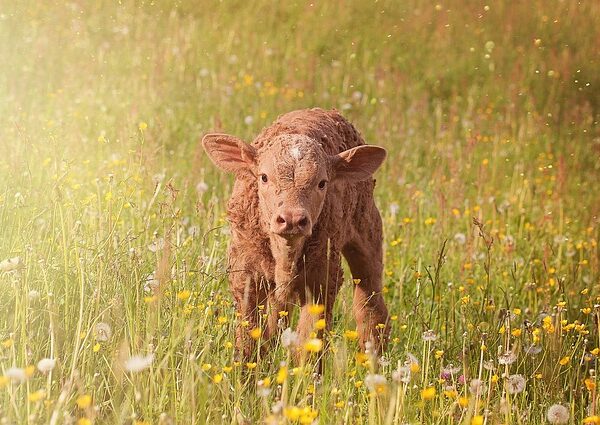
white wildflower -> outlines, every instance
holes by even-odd
[[[45,373],[49,372],[54,369],[54,368],[56,364],[56,359],[44,358],[37,363],[37,368],[40,372]]]
[[[463,233],[457,233],[454,235],[454,239],[458,244],[462,245],[466,243],[466,235]]]
[[[533,345],[531,345],[525,349],[525,352],[527,355],[534,356],[540,353],[542,350],[541,346]]]
[[[290,328],[288,327],[282,332],[281,337],[281,342],[283,346],[287,348],[291,346],[295,346],[298,345],[299,341],[299,337],[297,333]]]
[[[487,389],[487,387],[485,383],[480,379],[475,378],[477,379],[472,379],[469,384],[469,389],[472,394],[476,396],[483,394]]]
[[[502,365],[509,365],[515,362],[517,358],[516,354],[515,353],[509,350],[502,354],[498,357],[498,363]]]
[[[565,424],[569,422],[570,416],[569,410],[564,406],[559,404],[555,404],[550,406],[547,412],[547,417],[548,421],[552,424]]]
[[[35,301],[39,299],[40,298],[40,294],[39,291],[35,290],[30,290],[28,294],[28,297],[30,301]]]
[[[20,257],[14,257],[1,261],[0,264],[0,272],[8,272],[13,271],[21,267],[22,265],[22,261]]]
[[[146,278],[144,285],[144,292],[149,293],[155,293],[159,286],[159,281],[155,276],[155,272],[151,272]]]
[[[430,342],[436,341],[438,337],[434,331],[432,330],[426,330],[428,331],[423,332],[422,337],[423,341]]]
[[[94,335],[96,340],[100,342],[104,342],[109,341],[112,335],[112,330],[109,324],[104,322],[98,322],[95,326],[94,331]]]
[[[4,376],[7,378],[11,379],[12,381],[21,382],[25,381],[28,377],[26,371],[22,368],[12,367],[6,370],[5,371]]]
[[[394,218],[398,213],[400,208],[398,204],[397,203],[391,203],[389,207],[390,213]]]
[[[126,360],[124,364],[124,367],[126,371],[135,373],[143,371],[151,366],[154,359],[154,354],[150,354],[146,356],[139,355],[135,355]]]
[[[163,238],[159,238],[154,241],[149,245],[148,244],[148,249],[152,252],[156,252],[161,250],[164,248],[165,242]]]
[[[208,184],[203,181],[200,181],[196,186],[196,191],[200,194],[205,193],[209,188]]]
[[[378,394],[382,393],[386,390],[387,386],[387,381],[385,377],[381,375],[377,374],[370,374],[365,377],[365,385],[373,392]]]
[[[401,382],[407,384],[410,382],[411,378],[411,374],[410,367],[406,366],[400,366],[398,369],[392,372],[392,380],[395,382],[399,383]]]
[[[244,118],[244,123],[249,126],[250,125],[254,122],[254,118],[250,115],[249,115]]]
[[[515,374],[509,376],[507,380],[507,392],[510,394],[516,394],[520,393],[524,390],[526,385],[526,381],[524,377],[520,374]]]

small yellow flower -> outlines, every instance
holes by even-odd
[[[213,381],[215,384],[219,384],[222,380],[223,379],[223,375],[221,374],[215,374],[213,377]]]
[[[495,374],[493,376],[492,374],[491,381],[493,383],[497,383],[499,379],[499,376]]]
[[[570,357],[568,356],[566,356],[559,360],[559,364],[563,366],[564,366],[569,363],[570,359]]]
[[[250,331],[250,335],[253,339],[258,340],[260,337],[262,333],[262,332],[261,328],[257,327],[258,328],[255,328]]]
[[[469,404],[469,398],[467,397],[460,397],[458,401],[459,405],[464,408],[466,408]]]
[[[435,353],[435,358],[438,359],[442,358],[444,354],[444,351],[442,350],[436,350]]]
[[[361,388],[363,384],[363,381],[359,380],[360,381],[356,381],[354,385],[355,385],[356,388]]]
[[[436,391],[435,387],[427,387],[421,391],[421,398],[424,400],[430,400],[434,398],[435,397]]]
[[[247,364],[246,362],[246,367],[250,370],[255,369],[257,365],[257,363],[255,362],[248,362]]]
[[[279,317],[287,317],[289,314],[289,312],[287,311],[279,311],[278,313]]]
[[[81,409],[85,409],[89,407],[90,406],[92,402],[92,398],[91,396],[86,394],[81,396],[77,398],[76,402],[77,406]]]
[[[13,339],[9,338],[1,342],[2,347],[7,348],[8,348],[12,347],[14,343]]]
[[[323,313],[325,308],[324,305],[320,304],[313,304],[308,307],[308,309],[309,313],[315,316],[317,316]]]
[[[177,293],[177,298],[182,301],[186,301],[191,295],[191,291],[185,289]]]
[[[208,363],[203,363],[201,366],[201,370],[205,372],[209,371],[212,367],[212,365]]]
[[[8,377],[4,376],[0,376],[0,388],[2,388],[7,385],[10,380]]]
[[[28,399],[31,402],[36,402],[42,400],[46,397],[46,394],[44,390],[42,389],[41,389],[29,394]]]
[[[600,416],[595,415],[593,416],[589,416],[584,419],[583,420],[583,424],[590,425],[600,425]]]
[[[316,338],[312,338],[308,340],[307,340],[304,346],[305,351],[315,353],[321,351],[323,347],[323,343],[321,339]]]
[[[326,323],[325,319],[320,319],[315,322],[315,329],[320,330],[321,330],[325,329],[326,325]]]
[[[447,390],[443,391],[444,396],[445,396],[448,398],[455,398],[458,396],[458,392],[456,390],[452,389],[451,390]]]
[[[596,389],[596,383],[594,379],[588,378],[584,381],[586,388],[590,391],[592,391]]]
[[[522,330],[520,329],[515,329],[510,333],[515,337],[520,337],[522,333]]]
[[[228,321],[227,317],[223,316],[219,316],[217,320],[219,324],[221,324],[222,325],[227,323]]]
[[[143,131],[147,129],[148,125],[146,122],[140,122],[138,125],[139,130],[143,132]]]
[[[92,421],[90,419],[83,417],[77,421],[77,425],[92,425]]]
[[[156,301],[157,300],[157,296],[145,296],[144,299],[143,299],[146,304],[150,304]]]
[[[93,349],[92,347],[93,352],[98,352],[101,348],[101,347],[100,343],[96,343],[93,347]]]
[[[26,367],[25,368],[25,373],[28,378],[32,376],[34,373],[36,369],[34,365],[30,365]]]
[[[288,374],[288,370],[287,366],[281,366],[277,374],[276,381],[279,384],[283,384],[287,378]]]
[[[471,421],[471,425],[483,425],[484,421],[484,417],[481,415],[477,415],[473,417]]]
[[[410,369],[411,373],[415,374],[419,372],[420,370],[420,365],[418,363],[414,362],[413,361],[410,365]]]
[[[344,337],[349,340],[356,340],[358,337],[358,332],[355,330],[346,330],[344,333]]]

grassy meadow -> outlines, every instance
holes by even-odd
[[[0,8],[0,217],[0,424],[487,424],[600,423],[598,372],[600,353],[600,219],[600,2],[547,0],[482,2],[473,0],[421,1],[121,1],[2,1]],[[224,210],[233,180],[212,166],[198,142],[207,131],[227,132],[249,140],[282,112],[314,106],[338,109],[359,128],[367,142],[387,147],[389,156],[377,175],[376,197],[385,226],[385,298],[391,313],[392,338],[381,358],[359,352],[351,309],[353,280],[347,273],[325,350],[310,346],[326,362],[323,377],[315,374],[315,354],[296,364],[286,341],[279,340],[252,364],[236,361],[233,345],[237,320],[225,271],[229,232]],[[260,340],[260,329],[247,330]]]

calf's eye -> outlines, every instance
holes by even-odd
[[[324,189],[326,185],[326,180],[323,180],[319,182],[318,187],[320,189]]]
[[[261,174],[260,178],[263,183],[267,183],[268,182],[268,178],[266,174]]]

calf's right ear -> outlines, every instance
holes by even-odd
[[[230,135],[213,133],[205,135],[202,140],[202,144],[209,157],[216,166],[225,171],[236,173],[240,171],[247,170],[253,172],[256,165],[256,149],[238,138]]]

